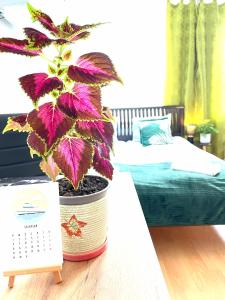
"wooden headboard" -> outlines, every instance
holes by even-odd
[[[172,117],[171,122],[171,127],[172,135],[174,136],[178,135],[179,137],[184,135],[184,106],[157,106],[155,107],[121,108],[112,108],[111,110],[113,115],[116,119],[117,127],[117,134],[118,140],[127,141],[132,139],[132,126],[133,118],[137,118],[159,116],[163,116],[167,114],[171,113]]]

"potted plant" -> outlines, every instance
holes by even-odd
[[[42,159],[40,165],[41,170],[49,176],[53,181],[57,180],[59,175],[64,175],[59,181],[59,187],[61,207],[61,221],[63,238],[64,258],[71,260],[79,260],[91,258],[104,251],[106,244],[106,207],[105,196],[108,185],[108,179],[112,179],[113,168],[110,162],[110,152],[112,148],[113,133],[112,116],[108,111],[103,109],[101,101],[101,88],[113,80],[121,82],[109,57],[103,53],[97,52],[91,52],[80,56],[76,62],[71,62],[73,46],[77,41],[87,38],[90,34],[90,30],[101,24],[77,25],[69,22],[68,17],[61,25],[55,25],[51,18],[43,12],[27,4],[32,20],[40,23],[51,36],[33,28],[24,28],[26,39],[0,38],[0,52],[5,52],[33,57],[39,56],[46,60],[48,71],[26,75],[19,78],[20,85],[33,103],[34,109],[28,113],[17,116],[9,117],[4,133],[10,130],[28,133],[27,143],[30,149],[31,156],[38,155]],[[52,45],[57,53],[53,58],[45,57],[45,47]],[[87,173],[92,168],[102,176],[91,176]]]
[[[214,123],[210,120],[204,120],[202,123],[197,126],[196,131],[196,132],[200,134],[200,142],[203,144],[207,144],[211,143],[211,135],[218,132],[216,128]]]

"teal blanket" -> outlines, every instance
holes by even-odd
[[[170,163],[166,163],[143,165],[128,165],[118,164],[116,165],[121,172],[130,172],[132,176],[141,205],[148,225],[153,226],[184,225],[220,224],[225,224],[225,162],[221,160],[222,168],[221,173],[216,176],[209,176],[198,173],[174,170],[170,168]]]

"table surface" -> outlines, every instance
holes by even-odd
[[[79,262],[71,262],[65,261],[63,265],[62,274],[63,282],[59,284],[54,284],[54,278],[52,273],[43,273],[23,275],[16,276],[13,289],[8,289],[8,278],[0,275],[0,299],[15,300],[23,300],[27,299],[32,300],[41,300],[50,299],[65,300],[69,299],[80,300],[149,300],[160,299],[164,300],[169,299],[167,288],[160,267],[157,257],[144,217],[131,177],[128,173],[117,173],[114,177],[109,191],[108,212],[108,247],[105,253],[98,257],[89,261]]]

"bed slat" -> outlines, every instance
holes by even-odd
[[[157,106],[157,107],[123,108],[112,108],[112,113],[115,118],[117,122],[117,136],[119,140],[127,141],[132,139],[132,127],[134,118],[143,118],[157,116],[163,116],[169,113],[173,114],[172,115],[171,124],[172,135],[175,136],[175,135],[182,136],[184,135],[184,106]]]

